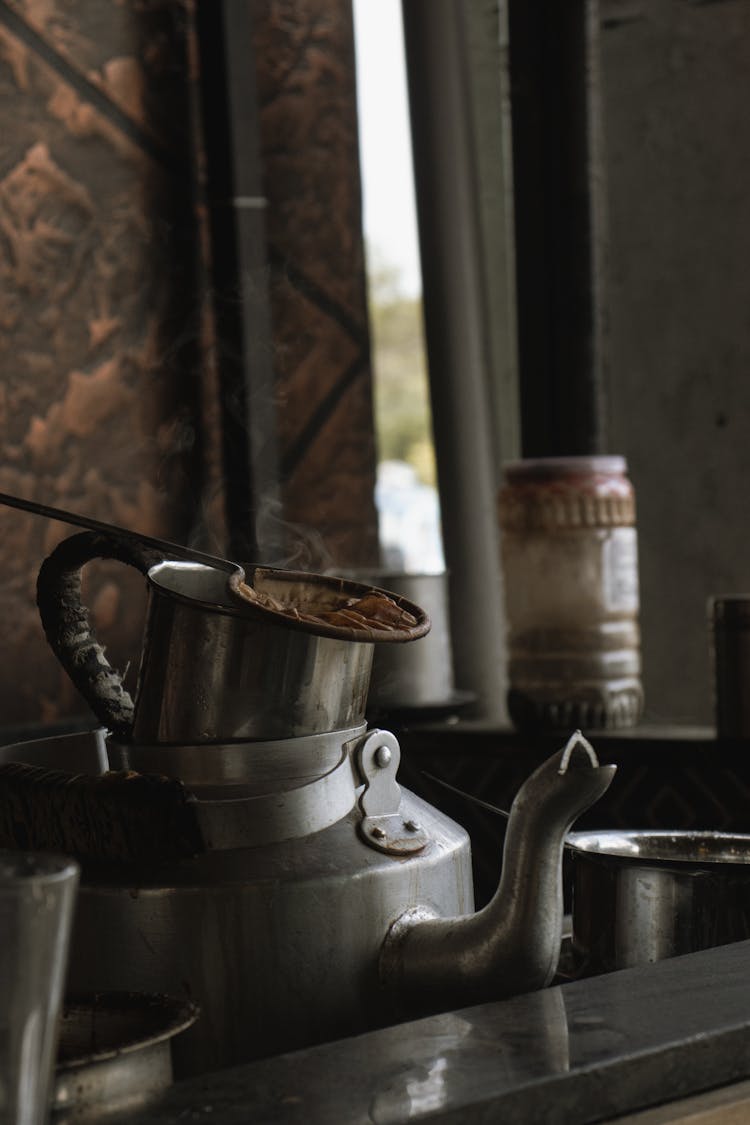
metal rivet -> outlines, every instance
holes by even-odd
[[[412,832],[418,832],[421,827],[416,821],[410,819],[404,822],[404,827],[407,831]]]
[[[383,829],[378,826],[374,826],[371,830],[371,834],[374,838],[379,839],[384,839],[386,834]]]
[[[380,768],[384,768],[389,764],[392,758],[392,751],[387,745],[381,745],[376,749],[374,757],[375,764]]]

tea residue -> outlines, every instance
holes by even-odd
[[[267,593],[262,593],[242,581],[237,587],[237,592],[244,598],[260,607],[279,613],[293,620],[315,625],[326,625],[358,630],[367,633],[378,631],[396,632],[410,629],[417,625],[417,617],[403,609],[391,598],[383,593],[372,590],[361,597],[346,597],[336,607],[317,605],[312,599],[302,605],[289,605]]]

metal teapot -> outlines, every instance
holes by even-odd
[[[114,860],[105,847],[80,854],[83,871],[70,961],[69,988],[77,992],[128,990],[183,995],[200,1004],[201,1019],[175,1043],[175,1074],[195,1073],[386,1025],[404,1017],[495,999],[546,986],[554,975],[560,950],[563,905],[561,863],[564,837],[574,820],[606,791],[616,767],[599,765],[591,747],[578,733],[524,783],[511,808],[498,891],[486,908],[474,913],[469,838],[463,829],[396,782],[400,750],[392,732],[369,729],[358,714],[350,725],[302,734],[192,743],[141,742],[111,731],[105,739],[109,768],[179,779],[196,831],[184,855],[153,852]],[[64,739],[50,741],[48,764],[63,768]],[[90,773],[100,773],[102,736],[98,736]],[[110,787],[129,773],[103,775]],[[24,761],[23,744],[9,752]],[[55,568],[45,564],[44,582]],[[39,744],[29,757],[39,762]],[[87,778],[89,794],[97,779]]]

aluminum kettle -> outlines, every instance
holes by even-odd
[[[176,1075],[205,1071],[382,1026],[408,1016],[482,1002],[544,987],[554,976],[562,942],[562,845],[572,822],[607,790],[616,767],[599,765],[594,751],[579,732],[525,781],[511,807],[498,890],[486,907],[474,912],[469,838],[461,827],[397,783],[400,748],[392,732],[366,728],[363,701],[332,717],[326,701],[344,682],[351,693],[347,659],[353,649],[370,647],[339,634],[330,636],[303,622],[291,626],[243,612],[241,658],[225,663],[223,684],[236,675],[242,687],[234,713],[240,735],[216,737],[143,738],[129,716],[99,735],[87,779],[55,777],[48,815],[34,817],[35,830],[77,833],[80,818],[53,815],[81,787],[87,823],[69,842],[83,867],[69,965],[69,990],[161,992],[198,1002],[202,1016],[174,1045]],[[76,535],[58,548],[40,571],[40,600],[47,636],[72,672],[81,653],[113,684],[80,611],[80,567],[86,559],[113,546]],[[154,611],[149,611],[145,651],[167,651],[153,713],[169,716],[171,735],[179,728],[181,709],[194,716],[191,699],[173,695],[169,674],[189,636],[175,627],[166,639],[156,632]],[[163,810],[136,807],[137,833],[127,821],[137,779],[155,777],[178,802],[184,835],[165,839]],[[275,634],[300,637],[305,658],[290,658],[281,670],[271,659]],[[185,591],[165,598],[209,618],[227,616],[213,601]],[[222,654],[219,649],[187,651],[190,664],[205,675]],[[324,678],[316,675],[322,640],[338,646]],[[65,771],[65,739],[52,740],[47,764]],[[297,688],[304,687],[305,714],[326,716],[300,732]],[[424,612],[409,606],[417,634],[429,626]],[[111,842],[132,842],[131,853],[111,852]],[[260,677],[275,706],[252,687]],[[121,804],[111,796],[118,787],[125,793]],[[11,749],[20,761],[32,750]]]
[[[115,862],[98,855],[84,855],[69,966],[69,993],[117,991],[161,992],[198,1002],[201,1017],[174,1045],[176,1075],[193,1074],[386,1025],[402,1018],[487,1001],[546,986],[554,974],[560,950],[562,910],[561,856],[564,837],[573,819],[607,789],[615,767],[597,765],[594,755],[579,741],[546,761],[523,785],[512,806],[498,891],[485,909],[474,913],[469,837],[461,827],[397,783],[398,742],[391,733],[362,727],[343,734],[212,749],[211,756],[225,766],[224,788],[208,784],[207,748],[159,748],[161,769],[186,773],[192,784],[188,799],[202,833],[198,853],[172,860],[155,855],[132,862]],[[82,770],[80,746],[73,755],[72,738],[32,743],[5,750],[3,759],[36,761],[40,770],[69,761]],[[127,764],[129,754],[145,759],[147,748],[120,745],[99,733],[92,745],[87,770],[99,773],[104,742],[109,767]],[[237,750],[252,764],[253,792],[237,793]],[[119,775],[108,772],[101,779],[109,787]]]

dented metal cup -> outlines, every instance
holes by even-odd
[[[112,537],[87,532],[63,541],[43,564],[38,578],[38,602],[45,631],[54,651],[104,726],[121,742],[141,744],[202,744],[291,738],[356,727],[363,721],[375,643],[407,642],[429,631],[430,617],[419,607],[396,595],[387,602],[397,624],[337,613],[340,608],[378,591],[345,579],[257,566],[235,566],[234,572],[193,561],[154,560],[154,553]],[[113,557],[140,570],[146,575],[148,596],[145,627],[134,699],[124,688],[120,674],[110,666],[90,627],[81,598],[80,572],[88,559]],[[240,584],[249,585],[257,600],[241,597]]]
[[[199,564],[169,561],[158,564],[148,571],[149,607],[135,702],[132,740],[137,743],[201,743],[256,739],[282,739],[354,727],[363,721],[375,644],[324,636],[287,626],[273,617],[250,614],[228,593],[225,574]]]

